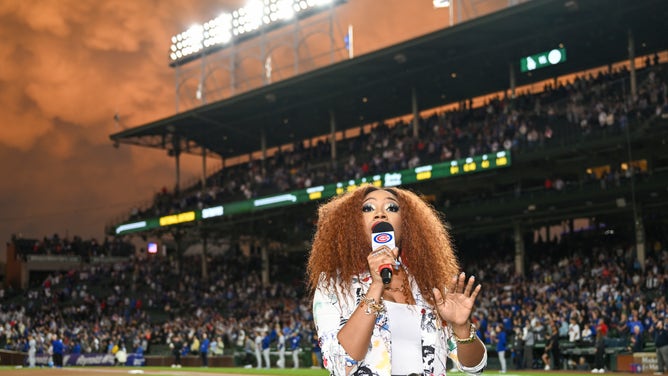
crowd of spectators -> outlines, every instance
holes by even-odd
[[[508,252],[509,244],[495,252],[489,242],[483,257],[477,257],[475,262],[466,266],[485,283],[484,303],[474,317],[486,342],[496,345],[501,339],[493,329],[498,326],[502,327],[507,339],[507,351],[515,368],[576,369],[587,369],[601,373],[611,368],[604,353],[580,359],[583,347],[609,349],[608,353],[627,352],[641,352],[654,342],[655,328],[668,321],[668,253],[665,247],[665,233],[650,241],[644,265],[637,260],[632,235],[622,238],[590,230],[567,235],[560,240],[529,242],[526,250],[528,262],[524,276],[515,274],[513,252]]]
[[[139,256],[121,240],[107,240],[101,245],[74,237],[71,241],[56,235],[42,240],[12,239],[22,255],[39,254],[77,255],[91,258],[98,255],[126,255],[128,260],[117,263],[90,263],[74,271],[52,273],[38,286],[31,287],[12,303],[1,305],[0,316],[0,347],[27,352],[29,335],[36,339],[37,353],[48,353],[54,335],[62,339],[65,353],[88,352],[126,352],[155,353],[167,349],[172,355],[238,353],[249,355],[243,361],[256,366],[262,361],[256,349],[291,346],[288,340],[296,336],[299,346],[312,348],[314,336],[309,299],[303,285],[303,267],[286,255],[272,255],[271,284],[263,285],[259,275],[262,265],[257,251],[245,254],[235,247],[222,257],[210,257],[208,278],[200,277],[199,260]],[[227,168],[209,178],[209,186],[171,194],[166,190],[158,194],[151,209],[134,213],[137,217],[166,214],[223,201],[231,201],[359,177],[506,149],[521,153],[578,138],[620,132],[640,120],[668,114],[667,66],[653,63],[640,70],[638,97],[630,99],[624,93],[626,70],[577,78],[568,84],[546,87],[542,93],[495,99],[477,109],[469,104],[460,109],[419,119],[419,135],[413,138],[411,124],[376,124],[371,131],[338,143],[347,157],[331,162],[328,142],[306,148],[302,142],[265,160]],[[580,359],[567,358],[558,349],[560,340],[587,346],[605,346],[633,350],[652,343],[655,324],[666,319],[666,294],[668,287],[666,234],[658,231],[651,237],[644,265],[638,260],[633,243],[621,238],[608,244],[595,232],[567,235],[559,241],[527,242],[525,273],[515,271],[513,244],[479,242],[460,246],[465,269],[485,285],[474,320],[484,341],[493,347],[499,343],[499,327],[505,336],[512,362],[518,368],[585,366]],[[548,344],[545,358],[527,350],[529,332],[534,336],[532,346]],[[607,367],[596,357],[594,370]],[[564,186],[550,180],[550,189]]]
[[[337,160],[331,160],[331,143],[321,140],[308,148],[302,140],[264,160],[255,160],[225,168],[209,177],[205,188],[196,185],[181,192],[171,192],[165,187],[156,195],[150,208],[135,208],[130,216],[130,220],[152,216],[159,216],[194,208],[206,207],[215,203],[236,201],[318,185],[355,179],[381,172],[390,172],[417,166],[510,149],[514,153],[525,153],[548,147],[560,147],[579,140],[624,132],[630,123],[636,124],[655,116],[668,116],[668,67],[655,60],[647,59],[643,68],[638,70],[638,92],[636,98],[630,98],[628,91],[628,72],[625,68],[577,77],[569,83],[548,85],[539,93],[519,93],[515,98],[501,97],[490,100],[485,106],[474,107],[470,100],[461,108],[420,117],[417,137],[413,136],[412,124],[400,120],[392,124],[381,122],[372,126],[371,131],[337,142]]]
[[[96,257],[127,257],[135,252],[135,247],[130,243],[125,241],[121,238],[115,237],[106,237],[101,244],[94,238],[86,240],[76,235],[71,237],[67,236],[63,237],[56,233],[51,236],[45,236],[41,239],[25,238],[19,235],[13,234],[11,240],[16,248],[18,256],[23,260],[27,260],[31,255],[42,256],[72,256],[81,258],[84,262]]]
[[[204,350],[192,344],[206,334],[210,341],[212,355],[220,354],[224,348],[234,349],[235,343],[245,347],[244,330],[251,336],[254,328],[262,328],[267,332],[265,325],[278,318],[302,338],[311,338],[310,308],[302,286],[291,279],[279,278],[287,273],[288,278],[300,278],[295,272],[300,266],[286,260],[276,265],[281,267],[280,273],[276,268],[272,285],[264,286],[260,283],[260,266],[259,255],[240,256],[238,251],[229,251],[225,256],[212,258],[208,267],[210,278],[199,278],[201,261],[192,262],[188,257],[181,264],[171,258],[130,256],[125,262],[88,264],[81,269],[52,273],[38,286],[34,286],[12,304],[3,304],[0,313],[0,346],[6,349],[27,351],[27,334],[36,339],[37,354],[49,352],[52,335],[62,338],[66,353],[114,353],[122,349],[128,352],[151,353],[153,345],[169,344],[176,334],[183,340],[183,353],[200,353]]]
[[[80,270],[52,274],[41,285],[27,290],[22,298],[11,304],[3,304],[0,313],[0,346],[5,349],[27,351],[29,335],[36,339],[37,353],[48,353],[54,334],[62,340],[64,353],[114,353],[120,350],[128,353],[173,354],[174,349],[181,355],[201,355],[240,354],[243,364],[257,365],[262,349],[311,349],[314,335],[309,297],[303,286],[303,270],[295,261],[295,255],[272,254],[271,283],[263,285],[260,278],[261,262],[257,251],[246,254],[231,248],[225,255],[209,259],[209,278],[202,278],[197,255],[178,262],[172,257],[132,257],[122,263],[89,265]],[[597,336],[605,336],[608,346],[620,351],[641,349],[652,343],[655,323],[668,320],[666,296],[668,292],[668,253],[665,234],[650,238],[644,265],[639,264],[633,243],[621,238],[606,240],[595,231],[562,235],[560,240],[540,241],[527,244],[526,256],[527,266],[524,275],[516,273],[511,243],[501,241],[473,242],[459,245],[465,269],[485,286],[473,319],[484,341],[494,348],[499,337],[496,328],[502,325],[512,363],[517,368],[545,367],[539,355],[525,353],[525,334],[528,330],[535,336],[534,345],[549,343],[552,331],[557,343],[572,341],[574,347],[594,346]],[[547,366],[555,368],[576,367],[578,360],[563,354],[550,354]]]

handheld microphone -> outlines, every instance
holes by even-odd
[[[372,250],[374,251],[384,245],[392,250],[396,247],[395,243],[394,230],[391,224],[387,222],[378,222],[372,226]],[[384,264],[379,267],[382,280],[384,284],[390,284],[392,277],[392,264]]]

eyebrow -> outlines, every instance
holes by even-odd
[[[398,204],[399,202],[395,197],[389,196],[385,198],[383,199],[385,199],[393,201],[393,202]],[[374,197],[369,197],[362,202],[365,203],[371,200],[377,201],[378,199]]]

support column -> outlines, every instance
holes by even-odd
[[[331,160],[335,160],[337,156],[336,147],[336,122],[335,118],[334,111],[330,109],[329,111],[330,119],[330,136],[331,156]]]
[[[180,153],[176,153],[178,154],[175,154],[175,193],[180,193]]]
[[[264,70],[263,73],[263,82],[265,86],[271,84],[271,57],[267,54],[266,47],[267,43],[266,38],[266,34],[263,27],[260,30],[261,35],[260,36],[260,55]]]
[[[296,16],[294,22],[293,47],[293,72],[296,77],[299,73],[299,47],[301,39],[300,36],[300,26],[299,21]]]
[[[644,225],[641,213],[637,203],[635,186],[636,174],[636,167],[633,162],[634,160],[632,150],[630,131],[630,126],[626,126],[625,129],[628,163],[631,172],[630,179],[630,187],[632,210],[633,219],[636,238],[636,256],[640,264],[641,269],[645,269],[645,242]],[[635,91],[635,69],[634,60],[632,57],[631,62],[631,90]],[[632,51],[633,39],[631,34],[629,31],[629,50],[630,58],[633,54]],[[634,101],[636,97],[634,93],[633,97]]]
[[[569,234],[573,234],[575,231],[574,220],[572,219],[570,219],[568,220]]]
[[[509,77],[510,97],[513,101],[514,100],[516,96],[516,80],[515,71],[513,63],[509,63]]]
[[[458,24],[462,22],[462,0],[457,0],[457,10],[456,23]],[[452,2],[451,3],[452,5]]]
[[[229,68],[230,74],[230,91],[232,97],[236,94],[236,69],[237,65],[236,60],[236,47],[234,41],[230,47],[230,51],[231,51],[229,60],[230,64]]]
[[[176,263],[175,261],[176,267],[176,273],[180,278],[183,274],[183,256],[182,243],[183,237],[181,232],[177,228],[172,234],[174,241],[176,249]]]
[[[637,214],[634,222],[635,226],[636,240],[636,250],[637,258],[639,262],[640,266],[643,271],[645,270],[645,255],[646,257],[645,241],[644,222],[641,215]]]
[[[263,129],[262,127],[260,136],[261,150],[262,159],[261,162],[262,171],[264,171],[267,157],[267,146],[266,133],[264,127]],[[279,146],[279,151],[280,149],[280,144]]]
[[[525,274],[524,266],[525,254],[525,248],[522,234],[522,230],[520,224],[516,222],[514,225],[514,234],[515,256],[514,254],[515,261],[515,265],[516,275],[524,276]]]
[[[175,69],[175,93],[176,91],[175,100],[175,113],[179,113],[179,99],[180,91],[179,93],[180,85],[179,81],[180,79],[180,68],[178,65]]]
[[[637,82],[635,62],[635,44],[633,34],[629,28],[628,33],[628,51],[630,67],[630,85],[631,98],[634,102],[637,97]]]
[[[201,61],[200,80],[198,84],[198,88],[196,94],[196,98],[200,101],[200,105],[206,105],[206,81],[205,83],[206,77],[206,54],[202,54],[200,61]]]
[[[201,181],[202,191],[205,191],[207,187],[206,181],[207,179],[207,170],[206,157],[207,153],[206,149],[203,149],[202,154],[202,174]]]
[[[174,156],[175,160],[175,193],[179,194],[180,190],[180,156],[181,152],[180,145],[180,141],[179,137],[175,135],[172,140],[173,149],[169,152]]]
[[[415,87],[413,86],[411,90],[411,102],[413,118],[413,137],[417,140],[419,133],[419,123],[418,118],[419,114],[418,111],[417,96]]]
[[[202,245],[201,266],[202,279],[207,281],[208,277],[208,271],[207,254],[208,240],[207,235],[206,233],[202,233]]]
[[[328,15],[329,23],[330,48],[330,64],[334,64],[335,62],[335,53],[334,53],[336,49],[336,40],[334,36],[334,5],[332,2],[329,7],[329,17]]]
[[[266,236],[264,235],[260,245],[261,249],[260,248],[261,254],[261,277],[263,286],[267,286],[270,282],[269,275],[269,263],[268,248]]]

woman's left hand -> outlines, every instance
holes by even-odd
[[[467,281],[464,271],[457,276],[453,277],[452,282],[453,286],[450,290],[445,286],[442,293],[437,287],[433,289],[435,299],[436,307],[441,318],[453,326],[461,326],[467,324],[473,309],[476,298],[481,289],[481,285],[475,286],[475,276],[470,276]]]

